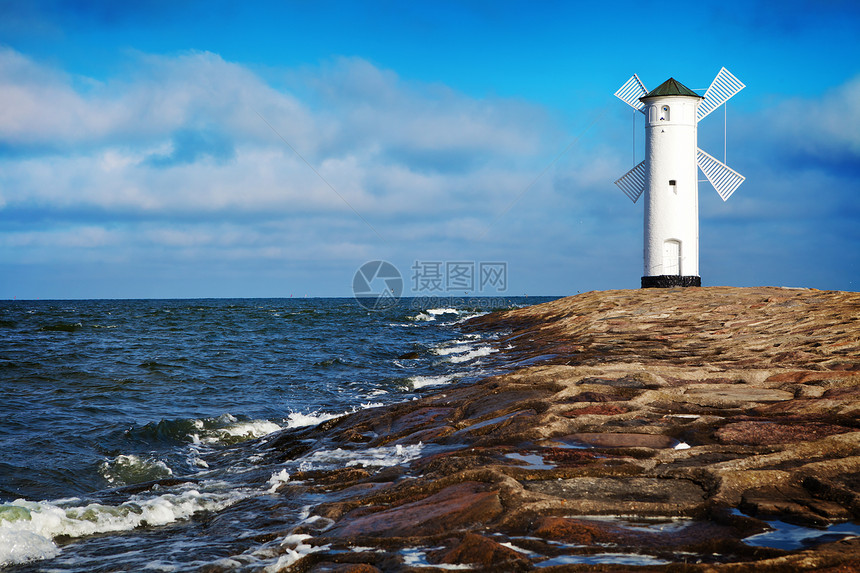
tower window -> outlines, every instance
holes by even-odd
[[[676,180],[669,180],[669,189],[675,194],[677,194],[677,191]]]
[[[667,121],[671,120],[670,119],[670,109],[668,105],[663,105],[660,109],[660,120]]]

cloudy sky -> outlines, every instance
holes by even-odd
[[[704,285],[785,285],[857,291],[860,283],[860,6],[855,0],[698,2],[690,10],[644,2],[386,1],[186,2],[0,1],[0,298],[124,298],[350,296],[355,271],[368,260],[389,260],[403,273],[406,294],[415,294],[416,276],[439,263],[507,263],[506,292],[475,286],[475,294],[561,295],[596,289],[637,288],[642,271],[642,202],[633,205],[612,183],[643,157],[644,123],[614,92],[635,72],[650,89],[672,76],[694,90],[704,90],[723,65],[748,86],[699,125],[699,145],[748,178],[725,204],[707,182],[700,184],[700,270]]]

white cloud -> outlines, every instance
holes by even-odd
[[[751,126],[750,135],[758,133],[770,139],[769,143],[778,151],[796,157],[816,158],[828,162],[837,158],[853,157],[855,161],[860,161],[860,75],[818,97],[787,99],[768,109]]]
[[[126,74],[103,81],[74,77],[8,49],[0,49],[0,213],[15,223],[0,231],[3,261],[148,261],[176,265],[177,281],[194,263],[233,264],[248,268],[308,268],[330,261],[349,267],[382,256],[403,261],[444,253],[464,257],[503,256],[533,265],[535,256],[559,262],[571,276],[588,276],[597,262],[624,248],[640,256],[641,204],[633,205],[611,183],[629,169],[627,151],[602,144],[612,130],[606,122],[592,127],[556,163],[552,162],[572,139],[553,126],[545,109],[514,100],[469,98],[444,86],[411,82],[358,58],[340,58],[317,68],[282,72],[278,89],[250,69],[204,51],[171,56],[136,55]],[[777,227],[786,222],[815,234],[800,215],[820,212],[822,219],[847,200],[843,192],[819,201],[809,187],[839,185],[841,171],[828,164],[846,156],[855,163],[860,151],[860,77],[821,98],[780,102],[772,111],[734,121],[740,143],[732,154],[747,180],[728,204],[702,202],[703,228],[756,220],[769,222],[773,242],[790,243]],[[822,171],[796,174],[812,162]]]
[[[304,76],[320,99],[306,106],[290,94],[272,88],[250,70],[209,53],[190,53],[175,57],[138,55],[132,76],[118,78],[78,91],[72,78],[8,49],[0,52],[0,95],[12,103],[0,117],[0,144],[17,152],[4,158],[0,185],[9,206],[41,205],[55,210],[76,207],[145,211],[169,216],[172,212],[293,211],[350,211],[338,193],[352,206],[373,213],[401,214],[416,210],[446,210],[485,200],[517,179],[518,161],[541,154],[541,134],[548,127],[538,108],[504,101],[477,101],[437,86],[406,85],[392,72],[378,69],[362,59],[340,59],[312,80]],[[302,159],[306,159],[326,181],[321,180]]]

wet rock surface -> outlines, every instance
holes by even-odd
[[[274,496],[314,499],[303,524],[284,535],[313,549],[283,563],[286,571],[428,571],[454,567],[482,571],[860,571],[860,366],[860,294],[785,288],[711,288],[595,292],[472,320],[465,329],[503,333],[496,344],[506,364],[531,364],[526,368],[502,367],[502,373],[472,384],[448,387],[414,402],[363,411],[302,430],[287,431],[265,442],[269,456],[293,457],[319,447],[374,451],[387,448],[404,458],[396,467],[377,467],[371,463],[299,474],[273,491]],[[779,535],[789,526],[796,536]]]

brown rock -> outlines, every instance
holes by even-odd
[[[633,447],[654,448],[671,448],[678,444],[678,440],[663,435],[655,434],[609,433],[576,433],[555,439],[559,441],[574,444],[579,443],[601,448],[629,448]]]
[[[570,402],[603,402],[616,401],[620,399],[619,397],[605,393],[593,391],[587,391],[576,395],[567,400]]]
[[[424,407],[410,412],[396,419],[391,426],[390,432],[394,434],[409,430],[414,431],[430,424],[438,422],[451,414],[453,408],[439,407]]]
[[[594,405],[567,411],[563,415],[567,417],[574,417],[584,415],[598,415],[609,416],[627,413],[629,408],[613,405]]]
[[[775,444],[794,443],[804,441],[814,441],[829,435],[840,434],[855,431],[851,428],[829,424],[809,423],[798,423],[784,424],[768,422],[750,421],[742,421],[728,424],[717,431],[715,435],[721,443],[732,444],[767,445]]]
[[[330,530],[326,532],[326,536],[337,537],[372,536],[385,537],[405,537],[437,534],[476,524],[489,522],[503,511],[497,490],[489,491],[486,485],[474,482],[465,482],[446,488],[435,494],[415,502],[405,504],[381,511],[355,517],[353,512],[345,516]]]
[[[701,384],[688,387],[681,396],[676,399],[706,406],[729,407],[749,407],[749,403],[764,402],[779,402],[794,399],[794,393],[776,389],[762,388],[746,384]]]
[[[414,444],[433,441],[448,435],[455,431],[453,427],[445,425],[441,426],[429,428],[415,432],[397,440],[392,444],[401,444],[405,445],[410,444]]]
[[[512,549],[481,535],[468,533],[452,548],[441,552],[435,556],[434,561],[438,563],[451,564],[474,564],[486,567],[495,567],[499,570],[511,570],[512,562],[524,561],[522,554]]]
[[[545,517],[540,520],[532,531],[532,535],[545,539],[581,545],[588,545],[598,543],[607,543],[617,541],[617,533],[599,522],[579,520],[559,517]]]
[[[587,450],[559,448],[553,447],[545,450],[541,453],[545,459],[558,463],[562,463],[567,464],[589,462],[599,459],[607,459],[613,457],[608,455]]]
[[[628,515],[661,515],[666,516],[691,515],[700,510],[706,498],[706,493],[701,486],[691,481],[682,479],[665,479],[638,477],[601,477],[583,476],[583,477],[528,481],[524,484],[528,490],[538,492],[565,500],[564,506],[582,514],[595,515],[619,514]]]
[[[294,566],[303,572],[316,563],[321,573],[350,563],[392,572],[423,569],[403,562],[406,547],[423,551],[430,563],[464,565],[485,571],[529,570],[555,556],[619,552],[658,555],[672,563],[652,568],[663,571],[853,571],[860,562],[860,542],[848,540],[791,551],[751,546],[741,540],[768,527],[762,519],[778,519],[820,526],[860,516],[860,294],[789,289],[712,287],[708,288],[596,292],[478,318],[464,328],[504,330],[495,359],[510,358],[505,373],[469,385],[459,384],[412,402],[365,411],[268,439],[265,446],[276,460],[293,460],[315,447],[386,447],[423,442],[424,456],[388,469],[370,467],[307,473],[304,482],[280,489],[284,504],[306,503],[305,493],[324,498],[310,513],[327,518],[316,527],[304,526],[317,550]],[[650,523],[577,519],[590,514],[655,518]],[[624,564],[558,566],[558,570],[626,570]],[[518,553],[501,544],[508,539],[531,553]],[[354,544],[370,548],[359,552],[345,550]],[[681,441],[691,448],[673,449]],[[666,530],[649,524],[666,522]]]

